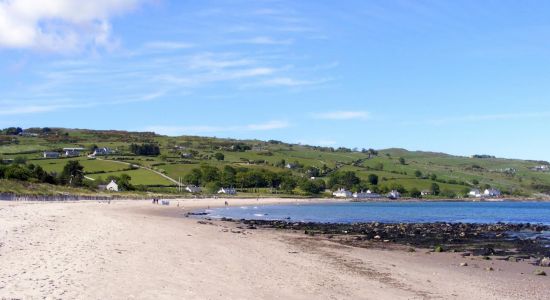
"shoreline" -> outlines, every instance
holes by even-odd
[[[0,268],[0,298],[129,299],[400,299],[450,298],[459,299],[512,299],[517,298],[544,299],[547,295],[548,277],[532,275],[539,268],[522,261],[485,260],[474,256],[464,257],[457,253],[445,252],[441,253],[420,251],[409,252],[407,247],[383,241],[364,247],[357,247],[318,235],[309,235],[299,230],[251,229],[236,223],[185,218],[184,214],[190,210],[224,205],[224,198],[199,201],[172,201],[169,206],[154,205],[148,200],[118,200],[109,202],[95,201],[58,202],[0,202],[0,225],[7,232],[0,235],[0,262],[5,268]],[[281,199],[274,198],[263,201],[254,199],[229,199],[229,206],[281,203]],[[282,202],[310,202],[291,198]]]

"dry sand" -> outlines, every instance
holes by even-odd
[[[463,258],[457,254],[395,251],[350,247],[298,233],[269,230],[245,230],[236,228],[236,224],[224,222],[199,224],[197,219],[181,217],[185,209],[223,205],[224,199],[179,200],[180,208],[173,199],[170,207],[153,205],[148,201],[114,201],[110,204],[94,202],[54,203],[0,202],[0,298],[50,299],[427,299],[548,299],[549,277],[531,275],[535,267],[525,263]],[[260,199],[230,199],[230,205],[295,202],[299,200]],[[468,267],[458,266],[466,260]],[[492,267],[495,271],[485,271],[486,267]]]

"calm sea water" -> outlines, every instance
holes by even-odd
[[[251,206],[219,208],[208,210],[209,217],[216,218],[271,220],[309,221],[314,222],[337,223],[371,222],[398,223],[458,222],[471,223],[533,223],[550,225],[550,202],[503,202],[372,202],[350,203],[299,204],[281,205]]]

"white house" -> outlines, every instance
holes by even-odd
[[[421,196],[427,196],[432,194],[432,191],[428,190],[424,190],[422,191],[421,192]]]
[[[60,157],[60,153],[56,152],[45,151],[44,153],[43,151],[43,157],[46,158],[50,158],[50,159],[54,158],[58,158]]]
[[[363,199],[367,198],[367,193],[362,191],[358,192],[353,193],[352,197],[356,199]]]
[[[536,166],[532,168],[530,168],[534,171],[539,171],[543,172],[548,171],[550,170],[550,166],[546,165],[539,165],[541,166]]]
[[[289,169],[293,169],[296,168],[296,164],[292,163],[287,163],[285,166],[285,168]]]
[[[394,190],[393,190],[389,193],[387,194],[388,198],[393,199],[397,199],[401,197],[401,195],[398,191]]]
[[[381,195],[380,195],[369,190],[368,190],[365,192],[362,191],[360,192],[353,193],[353,198],[360,199],[370,199],[381,198]]]
[[[332,193],[334,197],[343,198],[349,198],[353,196],[352,193],[352,192],[345,190],[347,189],[342,188]]]
[[[489,197],[497,197],[501,196],[501,194],[500,190],[492,188],[488,189],[486,189],[483,194],[484,196]]]
[[[92,155],[95,156],[100,156],[109,155],[113,153],[113,150],[109,148],[104,147],[102,148],[96,148],[93,153]]]
[[[118,184],[113,180],[112,179],[110,183],[106,185],[106,190],[111,191],[118,191]]]
[[[372,192],[371,190],[367,190],[367,197],[370,198],[381,198],[382,196],[380,194]]]
[[[468,195],[471,197],[480,198],[482,195],[480,190],[478,189],[472,189],[469,193]]]
[[[236,190],[233,188],[223,188],[223,187],[216,193],[221,194],[235,195],[236,194]]]
[[[199,193],[201,192],[201,188],[197,186],[193,185],[190,185],[186,187],[186,191],[190,192],[191,193]]]
[[[84,150],[84,148],[78,147],[73,147],[69,148],[63,148],[63,149],[65,156],[69,157],[73,157],[81,155],[80,154],[80,152]]]

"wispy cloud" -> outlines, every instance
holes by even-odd
[[[365,120],[369,118],[369,113],[365,111],[335,111],[333,112],[314,113],[313,112],[312,117],[316,119],[331,120],[350,120],[354,119],[361,120]]]
[[[69,108],[79,108],[90,107],[95,104],[88,103],[86,104],[80,104],[82,105],[74,104],[61,104],[39,105],[16,106],[4,107],[6,108],[0,107],[0,115],[23,115],[41,113],[51,112]]]
[[[276,39],[271,37],[265,36],[257,36],[259,37],[255,37],[247,39],[243,39],[234,41],[236,43],[250,44],[263,45],[289,45],[295,42],[291,39]]]
[[[512,113],[490,114],[482,114],[474,115],[474,114],[459,116],[455,116],[444,118],[426,120],[426,123],[439,125],[442,124],[452,123],[469,122],[497,121],[504,120],[524,119],[541,118],[545,118],[550,117],[550,111],[543,111],[541,112],[524,112]]]
[[[285,121],[269,121],[269,122],[257,124],[250,124],[245,127],[249,130],[257,131],[268,130],[281,129],[289,127],[289,123]]]
[[[329,80],[324,79],[318,80],[303,80],[287,77],[279,77],[275,78],[272,78],[264,80],[257,84],[260,86],[278,86],[293,87],[306,86],[317,85],[325,83],[329,81]]]
[[[182,42],[172,41],[152,41],[152,42],[145,43],[144,48],[157,50],[173,50],[186,49],[194,47],[194,44]]]
[[[146,131],[152,131],[161,134],[172,136],[183,135],[212,134],[228,132],[258,131],[266,131],[288,128],[291,124],[287,121],[275,120],[263,123],[243,125],[216,126],[204,125],[180,126],[165,126],[161,125],[155,126],[149,126],[143,129]]]

